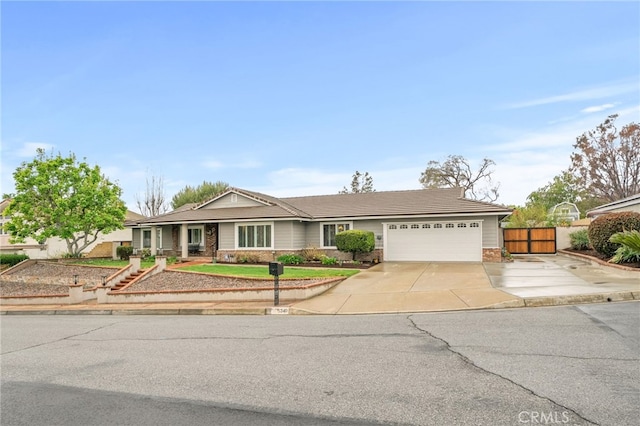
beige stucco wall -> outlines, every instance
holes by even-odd
[[[588,226],[572,226],[570,227],[556,227],[556,249],[559,250],[569,248],[571,247],[569,234],[577,231],[583,229],[588,229]]]
[[[29,256],[30,259],[52,259],[62,257],[67,251],[67,246],[65,240],[58,238],[49,238],[46,242],[44,248],[40,247],[34,239],[28,238],[24,244],[9,244],[9,235],[0,235],[0,245],[2,252],[11,253],[23,253]],[[108,234],[100,234],[96,241],[83,250],[83,253],[88,253],[97,245],[104,242],[118,242],[131,241],[133,232],[131,228],[126,228],[122,230],[118,230]]]

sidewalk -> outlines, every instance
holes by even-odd
[[[217,315],[322,314],[327,315],[358,314],[410,313],[545,306],[640,300],[640,272],[621,271],[612,267],[591,264],[587,261],[563,255],[516,258],[514,263],[492,263],[484,264],[462,263],[385,262],[347,279],[321,295],[302,301],[281,300],[278,308],[274,309],[273,301],[255,302],[198,302],[176,303],[98,304],[94,301],[75,305],[1,305],[0,310],[1,315],[135,315],[139,314],[158,315]]]

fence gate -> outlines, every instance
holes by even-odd
[[[550,227],[548,228],[503,228],[504,245],[507,251],[512,254],[556,254],[556,227]]]

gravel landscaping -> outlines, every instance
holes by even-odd
[[[5,274],[0,277],[0,296],[6,297],[13,296],[68,294],[68,286],[59,284],[18,282],[18,278],[23,279],[27,277],[52,277],[56,283],[62,278],[68,278],[71,284],[73,275],[78,274],[82,282],[88,279],[93,282],[84,287],[92,287],[101,281],[103,275],[109,275],[117,270],[113,268],[68,265],[46,262],[31,265],[12,274]],[[244,288],[273,287],[273,280],[257,280],[209,275],[204,274],[166,270],[165,271],[145,279],[121,291],[126,292],[183,291],[199,291],[227,288]],[[286,280],[280,279],[280,287],[307,285],[323,281],[326,279],[296,280]]]
[[[254,280],[231,277],[226,277],[185,272],[173,271],[163,271],[165,272],[150,277],[123,290],[132,292],[147,291],[163,291],[172,290],[177,291],[202,290],[228,288],[246,288],[273,287],[274,283],[273,280]],[[324,279],[310,280],[284,280],[280,279],[280,287],[306,285],[317,282],[324,281]]]
[[[4,279],[0,281],[0,297],[25,296],[36,296],[59,295],[69,295],[69,287],[60,285],[38,284],[34,284],[19,282],[5,281]]]

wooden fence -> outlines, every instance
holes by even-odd
[[[512,254],[552,254],[556,253],[556,227],[551,227],[547,228],[503,228],[504,243],[506,250]]]

